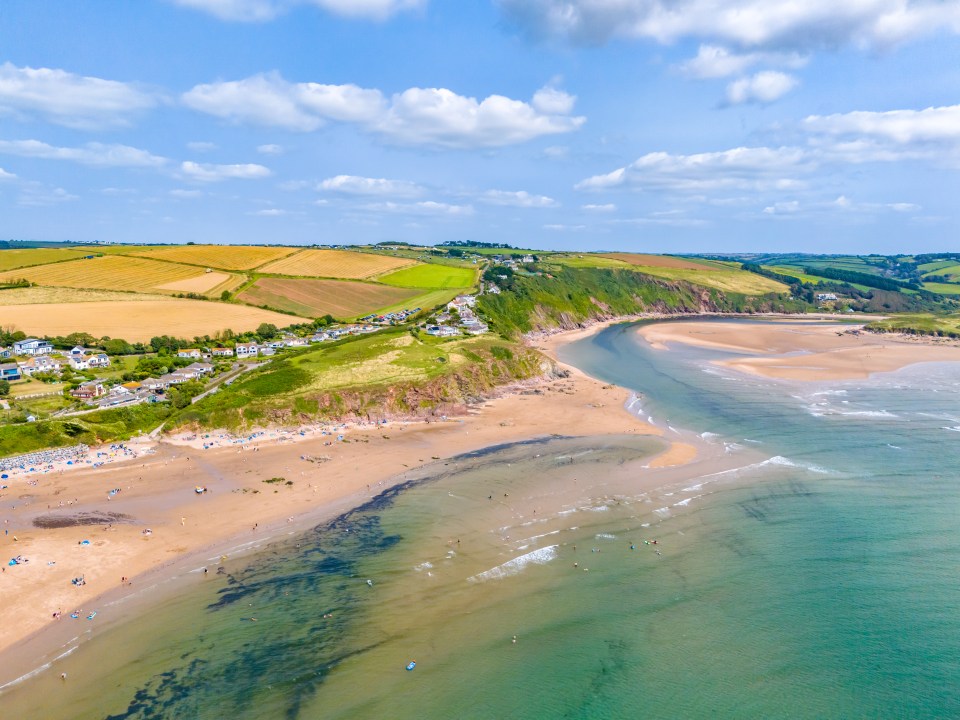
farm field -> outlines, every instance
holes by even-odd
[[[67,260],[81,259],[85,253],[70,249],[39,249],[29,248],[27,249],[6,249],[0,250],[0,272],[26,267],[40,265]]]
[[[82,259],[8,272],[0,276],[0,281],[16,279],[21,276],[40,285],[80,288],[99,288],[112,290],[155,291],[167,284],[197,277],[204,274],[203,269],[191,266],[117,255],[111,255],[90,259]]]
[[[196,245],[178,245],[173,246],[142,248],[136,248],[128,254],[149,258],[219,269],[240,271],[252,269],[295,253],[298,249],[289,247]]]
[[[413,260],[374,254],[337,250],[327,250],[307,249],[258,268],[259,272],[300,277],[320,277],[350,279],[365,279],[415,264]]]
[[[796,267],[784,266],[763,266],[764,268],[784,275],[788,275],[799,279],[803,282],[814,284],[819,284],[824,282],[824,278],[820,278],[806,274]]]
[[[942,269],[957,265],[956,260],[942,260],[934,261],[918,265],[917,268],[922,274],[940,274],[938,271]]]
[[[216,272],[202,274],[194,277],[166,284],[158,287],[158,289],[180,292],[208,293],[218,286],[225,283],[230,280],[233,276],[227,273]]]
[[[27,288],[16,288],[0,291],[0,306],[53,303],[78,303],[91,302],[165,300],[167,296],[159,294],[144,294],[103,290],[89,290],[59,287],[31,287]]]
[[[375,311],[383,314],[418,307],[425,309],[433,308],[447,303],[460,294],[462,289],[457,288],[453,289],[443,289],[422,291],[413,297],[399,303],[379,308]]]
[[[630,269],[631,264],[621,260],[602,255],[585,253],[586,254],[553,254],[544,256],[543,262],[548,264],[554,263],[573,268],[595,268]]]
[[[933,271],[929,271],[924,274],[926,276],[931,275],[946,276],[955,281],[960,281],[960,265],[953,261],[948,264],[945,264]]]
[[[734,292],[749,295],[759,295],[769,293],[781,293],[788,292],[789,288],[784,284],[743,270],[715,270],[707,268],[691,269],[658,266],[638,266],[633,269],[639,272],[669,280],[683,280],[691,283],[714,288],[728,292]]]
[[[238,332],[255,329],[260,323],[270,323],[282,327],[298,322],[300,318],[261,309],[232,304],[173,298],[103,301],[13,305],[4,306],[5,323],[30,335],[47,336],[66,335],[75,332],[86,332],[96,337],[120,338],[131,342],[148,341],[151,337],[165,335],[188,338],[212,334],[228,329]]]
[[[921,285],[926,290],[943,295],[960,295],[960,284],[936,283],[926,282]]]
[[[717,264],[707,260],[697,261],[668,256],[660,255],[625,253],[605,253],[602,257],[618,260],[634,266],[641,266],[645,268],[666,268],[706,271],[720,269]]]
[[[420,294],[416,290],[365,283],[336,280],[289,278],[271,278],[261,278],[237,296],[240,301],[256,305],[264,305],[296,313],[308,317],[317,317],[329,314],[341,319],[363,316],[386,306],[406,302]]]
[[[419,264],[384,275],[378,278],[378,282],[394,286],[408,288],[434,288],[438,289],[459,288],[469,288],[475,284],[477,273],[474,268],[432,264]]]

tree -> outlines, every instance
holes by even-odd
[[[231,295],[229,290],[224,290],[221,294],[221,298],[220,296],[221,301],[227,301],[230,299],[230,295]]]
[[[273,338],[277,335],[278,331],[277,327],[275,325],[268,323],[261,323],[255,332],[263,339],[268,340]]]
[[[9,381],[5,380],[0,380],[0,397],[4,397],[8,395],[10,390],[10,385]]]

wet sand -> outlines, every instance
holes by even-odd
[[[300,524],[304,517],[319,518],[348,499],[356,505],[401,479],[401,474],[426,463],[494,445],[550,435],[660,434],[660,430],[640,420],[623,409],[630,393],[566,368],[571,375],[525,386],[470,410],[469,414],[444,421],[358,425],[326,435],[312,434],[293,443],[264,436],[259,442],[203,449],[204,437],[177,442],[159,441],[150,454],[93,469],[81,468],[35,476],[14,476],[0,498],[0,522],[6,533],[0,539],[4,570],[0,577],[0,601],[9,620],[0,627],[0,652],[16,653],[15,645],[53,623],[79,622],[67,617],[73,610],[93,610],[105,592],[114,597],[136,593],[142,574],[199,553],[206,559],[215,548],[259,538],[274,528]],[[37,528],[33,521],[53,517],[61,520],[96,511],[127,515],[116,523],[53,528]],[[673,447],[662,456],[660,467],[686,462],[690,454]],[[548,338],[545,351],[577,337],[576,333]],[[17,555],[29,560],[11,568],[6,562]],[[71,584],[72,577],[85,579],[82,587]],[[193,492],[196,485],[209,489],[204,495]],[[110,489],[121,490],[108,500]],[[344,442],[335,440],[342,431]]]
[[[960,361],[960,347],[918,343],[888,336],[861,332],[862,325],[845,325],[825,326],[822,322],[798,319],[765,327],[729,322],[704,322],[658,323],[642,327],[638,332],[655,348],[667,350],[672,342],[743,353],[746,357],[720,361],[715,364],[747,373],[772,378],[806,381],[845,380],[864,379],[875,373],[893,371],[916,363]]]

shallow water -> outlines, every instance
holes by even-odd
[[[243,561],[228,561],[226,571],[136,620],[110,626],[54,668],[2,695],[4,716],[60,718],[527,718],[960,717],[960,531],[956,528],[960,499],[956,470],[960,456],[960,366],[923,365],[863,382],[802,384],[745,377],[708,364],[729,354],[699,349],[651,350],[630,327],[618,326],[564,349],[563,358],[588,372],[644,393],[636,409],[664,428],[695,429],[723,455],[722,468],[691,467],[689,480],[646,492],[646,458],[664,445],[652,437],[561,438],[503,447],[429,467],[364,507]],[[61,668],[70,672],[67,684],[56,679]]]

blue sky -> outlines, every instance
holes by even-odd
[[[836,252],[956,250],[960,218],[960,3],[929,0],[333,0],[60,0],[5,0],[0,9],[0,237],[124,242],[357,243],[396,240],[425,243],[469,238],[543,248],[622,249],[661,252],[790,251]]]

